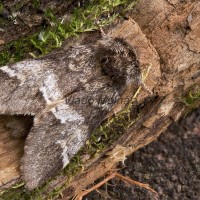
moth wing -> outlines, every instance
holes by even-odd
[[[92,52],[92,46],[87,47],[81,46],[77,47],[63,51],[53,53],[47,56],[40,59],[25,60],[17,63],[1,67],[0,68],[0,114],[15,114],[34,115],[41,111],[49,103],[63,98],[67,94],[72,92],[90,79],[93,75],[95,73],[94,64],[91,60],[93,56],[94,52]],[[80,54],[82,56],[77,56]],[[80,65],[77,63],[81,63]]]
[[[41,76],[39,75],[44,69],[45,62],[38,60],[27,60],[12,65],[4,66],[0,68],[0,114],[21,114],[34,115],[39,108],[43,107],[44,102],[42,96],[39,92],[39,87],[41,83]]]
[[[111,104],[107,100],[99,104],[99,96],[101,99],[104,92],[108,95],[107,98],[115,96],[119,98],[118,93],[114,87],[108,84],[111,81],[106,77],[95,77],[94,80],[87,84],[79,91],[72,94],[69,98],[75,101],[70,102],[66,99],[53,107],[49,107],[49,111],[45,110],[34,117],[34,125],[29,134],[26,140],[22,165],[21,169],[23,174],[23,178],[28,189],[34,189],[56,174],[61,169],[67,165],[71,159],[85,143],[86,140],[89,135],[107,116],[109,112],[115,104]],[[77,98],[85,102],[77,103]]]
[[[36,116],[34,122],[34,126],[31,130],[26,140],[23,159],[22,160],[21,170],[23,174],[23,178],[26,184],[26,187],[31,190],[41,185],[47,180],[53,176],[61,169],[67,165],[72,157],[83,145],[85,141],[89,131],[88,127],[85,123],[84,118],[75,111],[72,110],[68,105],[64,104],[60,104],[54,108],[50,111],[42,113],[40,116]],[[61,116],[63,121],[58,120],[56,115],[61,115],[65,112],[66,116]],[[56,114],[56,109],[59,109]]]

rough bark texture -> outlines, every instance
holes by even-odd
[[[10,130],[6,127],[6,123],[8,119],[3,116],[1,116],[0,121],[1,125],[0,132],[0,164],[1,162],[0,169],[0,186],[1,186],[17,178],[19,178],[19,173],[20,159],[19,159],[23,154],[23,148],[24,144],[21,139],[15,139],[11,138],[9,131]],[[8,160],[8,156],[9,154],[9,158]]]
[[[174,121],[175,121],[184,113],[185,105],[181,103],[179,98],[185,95],[191,90],[199,89],[198,86],[200,82],[200,2],[193,0],[188,0],[184,1],[178,0],[141,0],[136,6],[130,15],[131,19],[120,22],[114,29],[108,31],[108,35],[115,37],[121,37],[136,50],[136,54],[141,66],[141,72],[145,72],[150,67],[149,74],[145,80],[142,89],[137,97],[137,105],[142,105],[140,116],[134,124],[128,128],[122,136],[103,154],[99,157],[85,162],[84,169],[78,176],[74,177],[69,186],[63,193],[64,197],[59,199],[68,199],[82,190],[99,178],[103,176],[113,169],[119,161],[123,161],[126,156],[154,140]],[[23,152],[21,146],[15,151],[9,151],[9,143],[14,141],[3,131],[1,142],[5,144],[4,151],[9,152],[0,159],[14,158],[10,162],[14,163],[14,169],[18,169],[21,153],[18,155],[18,159],[16,159],[16,151]],[[8,164],[3,168],[5,177],[11,177],[0,180],[1,185],[20,177],[19,171],[13,173]],[[61,175],[50,185],[55,187],[61,185],[66,182],[66,177]],[[4,172],[11,170],[7,175]],[[149,91],[153,91],[152,95]],[[1,125],[3,130],[3,122]]]
[[[120,164],[118,173],[131,177],[134,180],[149,184],[152,188],[158,192],[159,196],[158,200],[166,200],[170,199],[177,200],[181,199],[188,200],[199,200],[200,192],[200,151],[199,147],[200,141],[200,108],[199,108],[171,125],[167,129],[167,131],[163,132],[159,138],[143,148],[140,149],[128,157],[124,164]],[[119,200],[123,199],[130,200],[150,200],[155,199],[154,194],[147,190],[138,187],[134,185],[129,185],[118,179],[113,179],[96,191],[94,191],[86,196],[87,200]]]

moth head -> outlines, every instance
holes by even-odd
[[[115,80],[115,84],[120,83],[118,84],[124,85],[128,83],[126,82],[137,82],[137,78],[136,77],[140,76],[139,63],[134,49],[127,43],[122,39],[120,38],[111,38],[107,37],[99,41],[100,47],[98,52],[97,50],[97,55],[102,71],[103,74],[110,76],[110,77],[114,82]]]

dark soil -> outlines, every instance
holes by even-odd
[[[180,120],[169,127],[168,130],[161,135],[158,140],[153,142],[149,145],[137,151],[126,160],[124,168],[118,172],[124,175],[132,178],[132,179],[143,183],[147,183],[160,194],[157,198],[152,193],[144,189],[142,189],[134,185],[130,186],[117,179],[111,180],[108,184],[103,186],[99,189],[99,193],[93,192],[84,199],[87,200],[102,200],[107,199],[116,200],[114,199],[123,200],[148,200],[152,199],[171,200],[200,200],[200,108],[195,111],[184,119]]]

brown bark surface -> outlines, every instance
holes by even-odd
[[[23,153],[23,148],[24,144],[22,140],[20,139],[16,139],[12,138],[9,132],[9,130],[6,126],[6,122],[8,119],[4,116],[0,116],[0,187],[4,185],[5,184],[12,182],[12,180],[18,179],[20,177],[19,174],[20,159]]]
[[[74,177],[69,186],[63,193],[64,197],[60,199],[67,199],[78,193],[96,180],[114,169],[116,165],[119,161],[123,161],[125,157],[154,140],[174,121],[175,121],[184,113],[186,106],[179,99],[190,91],[199,90],[200,76],[200,2],[193,0],[141,0],[130,14],[131,19],[119,22],[115,27],[109,30],[107,34],[116,37],[121,37],[132,46],[136,50],[137,56],[141,64],[141,71],[144,72],[150,67],[149,73],[141,88],[142,88],[137,98],[138,105],[142,103],[141,113],[139,119],[130,127],[126,131],[107,151],[97,158],[85,162],[84,169],[78,176]],[[23,141],[13,140],[9,134],[2,119],[0,126],[0,146],[1,152],[7,153],[0,153],[1,157],[0,174],[4,174],[3,179],[0,175],[0,187],[20,177],[19,165],[23,149]],[[66,182],[66,177],[60,175],[51,186],[59,186]],[[10,144],[15,143],[17,148],[12,147],[10,151]],[[153,95],[148,91],[153,91]]]

